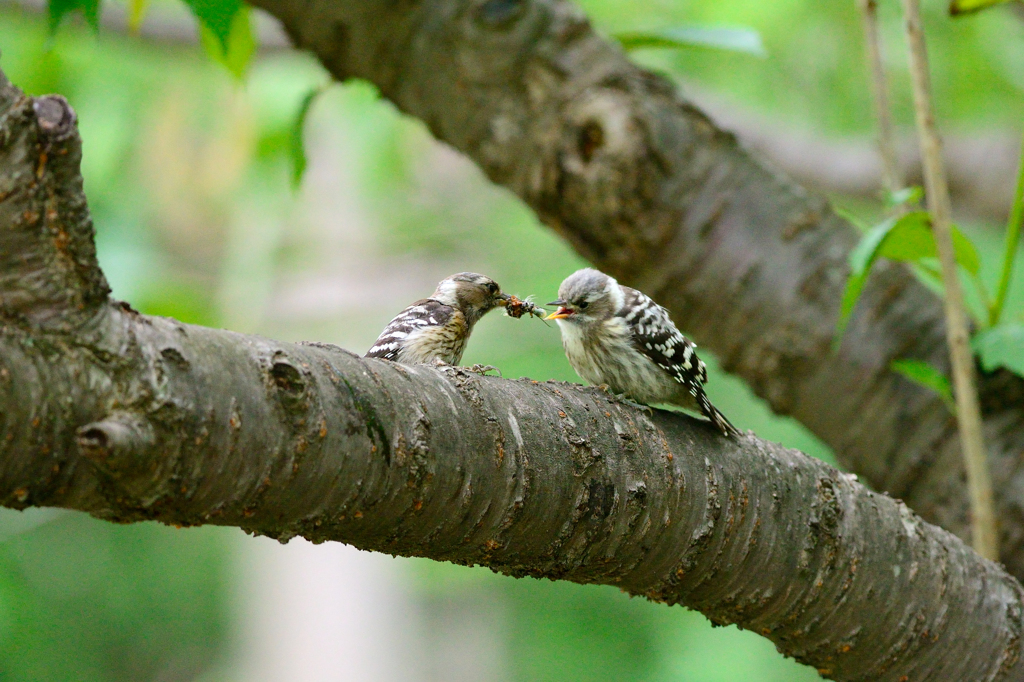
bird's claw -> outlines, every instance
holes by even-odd
[[[609,391],[605,391],[610,394],[613,401],[629,406],[646,411],[648,414],[653,416],[653,409],[649,406],[635,401],[629,398],[624,394],[614,394]]]
[[[440,358],[436,357],[431,361],[432,365],[437,368],[444,368],[452,366]]]
[[[497,376],[501,377],[502,375],[499,368],[489,365],[485,365],[477,363],[467,369],[471,372],[477,373],[483,376],[487,376],[487,373],[493,371],[497,373]]]

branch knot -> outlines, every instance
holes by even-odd
[[[47,137],[55,141],[61,141],[69,137],[76,129],[76,114],[64,97],[60,95],[47,95],[33,99],[33,107],[38,123],[40,131]]]

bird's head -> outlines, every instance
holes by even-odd
[[[483,315],[496,307],[505,306],[509,300],[509,296],[501,292],[499,285],[488,277],[475,273],[464,272],[452,275],[440,282],[431,298],[461,310],[471,324],[475,323]]]
[[[565,323],[585,325],[602,322],[614,316],[623,305],[623,295],[620,287],[615,279],[595,269],[587,268],[575,272],[564,280],[559,288],[558,299],[548,304],[559,308],[545,319],[555,319],[560,323]]]

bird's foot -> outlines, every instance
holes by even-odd
[[[429,363],[433,366],[437,368],[447,368],[452,366],[440,358],[435,358]]]
[[[609,393],[613,401],[636,408],[646,411],[649,414],[653,416],[653,409],[649,406],[635,401],[631,399],[624,394],[613,394],[609,391],[605,391]]]
[[[477,363],[467,369],[471,372],[477,373],[483,376],[487,376],[488,372],[492,371],[497,373],[497,376],[501,377],[502,375],[499,368],[489,365],[485,365]]]
[[[601,391],[607,394],[611,394],[611,390],[609,385],[605,383],[600,384],[596,387]]]

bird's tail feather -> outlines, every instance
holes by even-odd
[[[712,404],[704,392],[702,390],[697,392],[696,398],[702,413],[727,437],[739,436],[741,433],[725,416],[725,415]]]
[[[720,429],[726,437],[740,436],[741,432],[726,418],[724,414],[711,404],[710,409],[710,414],[706,415],[714,425]]]

